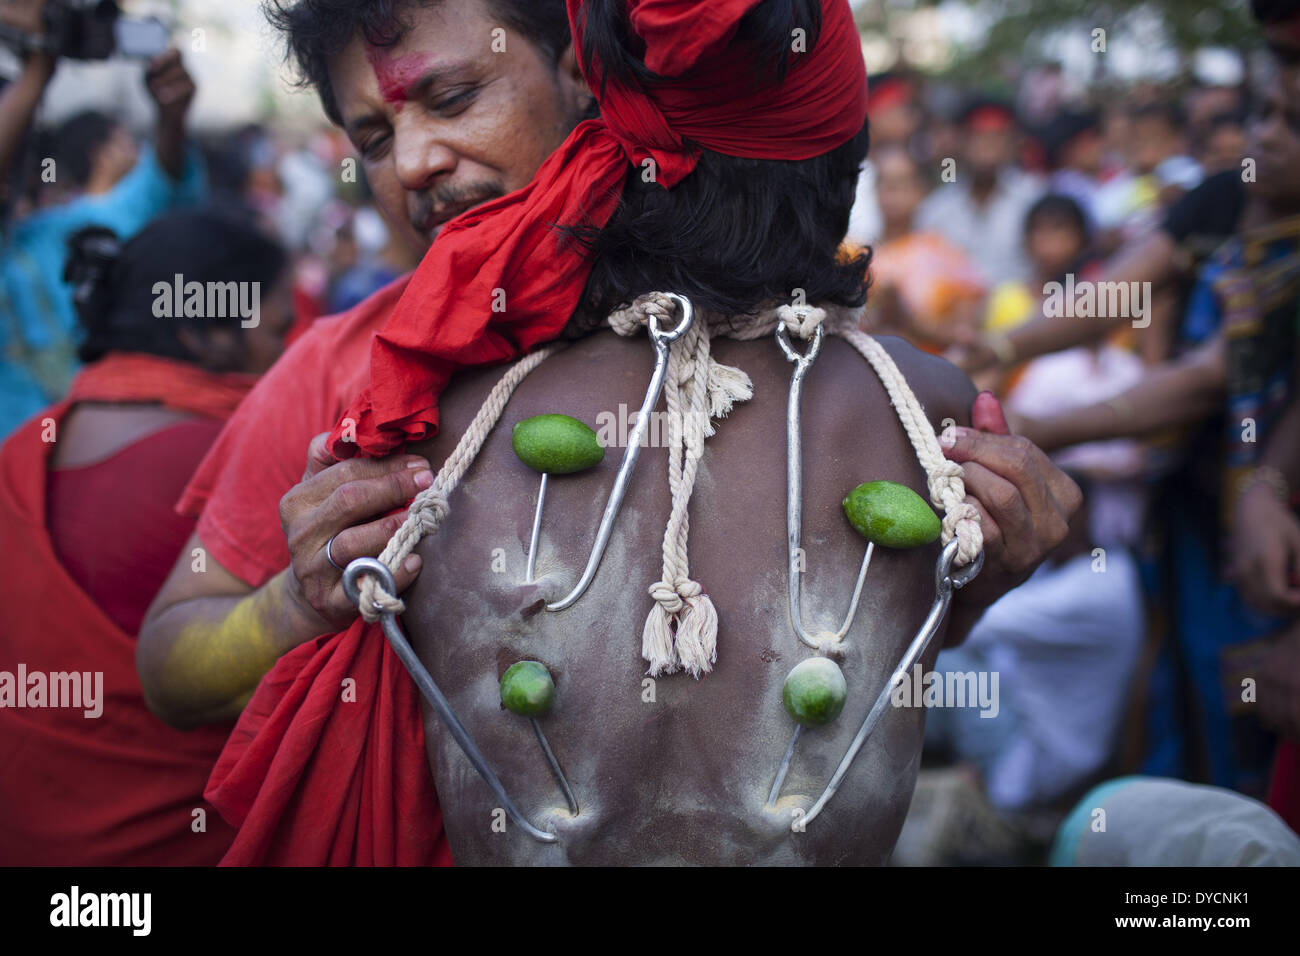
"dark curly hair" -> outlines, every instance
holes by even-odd
[[[328,74],[328,60],[342,52],[359,33],[370,45],[389,48],[399,42],[410,26],[406,16],[411,8],[435,6],[444,0],[266,0],[263,9],[270,23],[286,37],[289,53],[299,71],[301,87],[315,87],[328,118],[339,126],[342,122]],[[572,39],[564,0],[486,0],[491,10],[505,25],[527,38],[555,64]]]
[[[840,147],[813,159],[798,161],[739,158],[703,149],[695,170],[671,190],[643,181],[638,168],[629,168],[619,206],[603,230],[577,225],[566,230],[595,259],[574,332],[645,292],[666,288],[689,297],[697,307],[725,315],[753,314],[763,303],[791,301],[798,287],[808,301],[859,307],[865,300],[869,252],[840,259],[838,249],[847,229],[858,176],[870,142],[866,122],[857,135]],[[754,47],[755,83],[776,84],[785,73],[792,28],[805,27],[811,50],[819,32],[821,7],[817,0],[766,0],[752,10],[737,30],[737,39]],[[656,81],[636,51],[623,0],[586,0],[582,56],[586,70],[595,56],[611,76],[644,84]]]

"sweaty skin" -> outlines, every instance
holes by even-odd
[[[805,833],[791,832],[791,822],[818,796],[933,599],[937,543],[908,552],[877,548],[843,663],[849,698],[837,721],[803,734],[778,806],[766,811],[765,799],[794,726],[781,704],[781,686],[790,668],[811,655],[790,629],[786,590],[786,402],[792,368],[772,341],[714,340],[714,356],[749,372],[756,390],[708,439],[690,508],[690,573],[711,595],[720,619],[717,665],[702,681],[680,673],[648,682],[640,653],[642,626],[652,603],[646,588],[661,575],[662,541],[669,508],[665,448],[644,448],[600,572],[582,600],[564,612],[519,613],[542,597],[557,599],[575,582],[586,559],[623,450],[610,447],[602,464],[584,473],[550,480],[534,587],[522,585],[538,477],[514,457],[510,438],[513,422],[548,411],[572,415],[597,428],[599,413],[639,408],[654,360],[649,342],[601,332],[546,360],[517,390],[481,453],[451,498],[451,511],[440,532],[419,545],[426,568],[406,595],[404,625],[420,656],[530,822],[561,836],[557,845],[538,844],[511,823],[493,828],[496,801],[427,705],[423,714],[429,756],[454,857],[461,864],[770,863],[885,863],[898,834],[917,773],[924,717],[919,710],[891,710],[860,754],[838,794]],[[804,616],[809,629],[836,628],[847,608],[866,542],[850,527],[839,505],[846,492],[867,479],[888,479],[924,493],[923,472],[873,370],[848,344],[830,336],[806,380],[804,395]],[[508,666],[525,658],[544,662],[556,682],[555,706],[540,723],[577,796],[582,812],[571,817],[526,719],[501,709],[497,683]],[[958,370],[895,339],[884,339],[938,429],[944,417],[966,423],[974,389]],[[433,441],[409,449],[442,463],[502,371],[467,373],[442,396],[442,431]],[[927,670],[944,638],[938,635],[925,659]]]

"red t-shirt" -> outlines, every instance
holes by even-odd
[[[210,557],[245,583],[257,588],[289,565],[290,559],[278,512],[280,499],[303,479],[310,440],[319,433],[330,430],[368,380],[371,341],[405,288],[409,277],[400,278],[345,313],[316,320],[267,372],[240,405],[190,481],[175,509],[179,514],[198,517],[197,532]]]
[[[359,622],[343,634],[317,637],[283,656],[259,684],[213,770],[205,795],[239,831],[223,865],[448,865],[452,862],[424,752],[417,691],[376,628],[363,629]],[[249,585],[259,587],[290,564],[278,510],[282,496],[302,480],[310,439],[333,426],[368,380],[371,338],[385,322],[408,281],[403,277],[344,314],[317,320],[248,394],[197,471],[176,509],[184,514],[199,514],[197,533],[212,558]],[[339,682],[347,676],[362,690],[356,702],[340,704]]]

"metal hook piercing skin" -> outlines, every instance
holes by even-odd
[[[816,650],[824,650],[825,638],[818,640],[804,630],[800,605],[799,556],[801,552],[802,491],[801,424],[800,402],[803,380],[822,347],[825,332],[820,324],[808,349],[802,356],[792,347],[786,325],[780,324],[776,332],[777,342],[789,361],[795,364],[790,387],[787,411],[787,501],[789,614],[792,626],[801,642]],[[846,616],[840,628],[830,637],[830,643],[838,643],[847,633],[856,615],[864,582],[874,551],[874,543],[869,541]]]
[[[984,553],[982,549],[972,563],[954,574],[952,568],[958,549],[958,543],[954,538],[943,548],[936,565],[936,596],[929,613],[871,708],[827,787],[807,813],[796,821],[801,828],[810,823],[833,797],[859,751],[879,721],[888,705],[892,690],[901,683],[923,654],[942,623],[951,601],[953,591],[966,585],[979,573],[984,561]]]
[[[547,843],[557,842],[557,836],[534,827],[518,809],[508,795],[503,785],[488,765],[487,761],[453,711],[430,674],[420,661],[403,634],[394,613],[383,611],[380,620],[385,636],[425,698],[435,711],[474,768],[501,802],[503,807],[514,822],[536,840]],[[349,563],[342,577],[345,593],[351,601],[360,605],[359,577],[364,574],[373,574],[388,593],[395,593],[396,589],[392,573],[382,562],[372,558],[357,558]]]
[[[541,480],[535,514],[531,532],[529,549],[527,559],[525,583],[533,583],[535,576],[535,562],[541,522],[547,487],[549,473],[543,471]]]
[[[535,733],[539,744],[555,779],[562,791],[568,804],[570,812],[575,816],[580,815],[580,809],[575,796],[545,736],[538,719],[534,717],[529,718]]]
[[[674,293],[666,293],[667,297],[676,302],[682,311],[682,319],[676,328],[667,332],[659,329],[657,315],[651,314],[649,320],[649,332],[656,351],[656,361],[650,384],[639,412],[598,529],[596,540],[581,578],[570,593],[559,601],[546,605],[547,611],[560,611],[572,606],[582,595],[592,582],[606,549],[634,467],[639,456],[642,442],[649,426],[650,415],[660,396],[666,372],[671,343],[687,332],[693,321],[693,306],[687,298]],[[540,520],[535,518],[535,534]]]
[[[771,807],[776,803],[788,772],[796,746],[804,728],[802,724],[796,724],[796,727],[780,765],[775,779],[767,800],[767,806]]]

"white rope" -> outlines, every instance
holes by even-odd
[[[954,561],[954,567],[964,567],[975,559],[983,544],[978,510],[965,500],[964,472],[961,466],[945,457],[923,407],[890,355],[874,338],[860,329],[858,310],[842,310],[831,320],[829,310],[805,305],[782,305],[772,312],[761,314],[744,337],[749,338],[773,332],[778,323],[785,325],[791,334],[806,340],[812,337],[818,325],[824,324],[828,332],[842,337],[866,358],[879,378],[927,476],[927,486],[932,503],[943,511],[941,541],[945,545],[955,537],[958,541],[958,553]]]
[[[752,382],[742,370],[712,360],[708,321],[698,315],[687,332],[670,345],[664,391],[669,426],[668,475],[672,506],[664,535],[662,576],[647,589],[654,600],[643,628],[642,655],[649,665],[647,673],[654,677],[684,669],[696,677],[711,671],[716,658],[718,620],[715,606],[698,581],[689,577],[689,504],[706,438],[716,433],[711,419],[725,417],[736,403],[752,398]],[[666,296],[656,293],[641,297],[631,306],[610,315],[610,326],[621,335],[634,334],[654,316],[667,323],[675,306]]]
[[[544,360],[565,346],[557,343],[535,351],[512,365],[492,389],[462,437],[444,463],[430,486],[417,494],[409,506],[406,519],[389,540],[379,558],[394,574],[423,537],[436,533],[449,511],[448,498],[478,454],[518,384]],[[361,616],[368,622],[377,622],[383,612],[404,613],[405,605],[399,598],[386,592],[371,575],[363,575],[359,582]]]
[[[891,357],[876,340],[853,324],[841,323],[834,331],[861,353],[873,367],[882,383],[927,476],[927,484],[932,503],[943,510],[941,542],[945,545],[956,536],[959,548],[953,566],[964,567],[975,559],[983,545],[978,510],[966,500],[962,466],[945,458],[934,430],[926,417],[924,409]]]
[[[817,328],[825,322],[827,315],[826,310],[818,307],[787,305],[782,305],[777,308],[775,313],[777,321],[786,327],[787,331],[804,340],[812,338]]]

